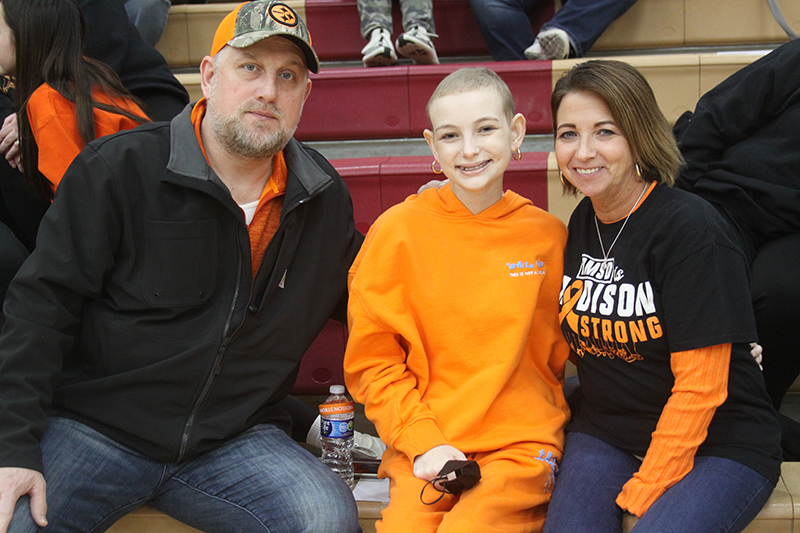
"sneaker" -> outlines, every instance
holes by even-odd
[[[362,60],[365,67],[376,67],[393,65],[397,63],[397,57],[391,39],[391,35],[389,31],[385,29],[379,28],[371,31],[369,43],[363,48],[361,52],[363,56]]]
[[[430,37],[438,37],[438,35],[430,33],[420,26],[415,26],[408,31],[400,35],[396,42],[397,49],[400,54],[413,60],[414,64],[438,64],[439,60]]]
[[[352,450],[353,457],[357,459],[381,459],[383,454],[387,447],[379,438],[368,434],[355,431],[354,434],[354,442]]]
[[[551,28],[540,32],[532,45],[524,51],[524,55],[529,59],[548,60],[559,60],[569,58],[570,50],[570,43],[569,38],[565,31],[558,28]]]
[[[387,448],[385,444],[377,437],[356,431],[354,431],[354,441],[352,451],[353,459],[381,459],[383,453]],[[320,430],[321,428],[321,417],[317,417],[309,430],[306,441],[307,444],[321,449],[322,445]]]
[[[532,60],[538,60],[542,52],[538,39],[535,39],[532,45],[528,47],[528,48],[524,50],[524,55],[527,59]]]

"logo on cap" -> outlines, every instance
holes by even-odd
[[[268,14],[276,23],[289,27],[293,27],[297,26],[298,21],[295,11],[288,6],[282,3],[274,3],[269,7]]]

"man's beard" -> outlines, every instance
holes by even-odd
[[[274,105],[262,106],[257,104],[243,105],[238,109],[236,115],[226,118],[219,116],[213,103],[214,92],[213,88],[209,96],[206,114],[216,138],[219,143],[228,150],[243,157],[251,159],[264,159],[272,157],[279,153],[287,145],[297,127],[287,128],[279,125],[275,130],[269,131],[257,125],[248,131],[242,119],[248,111],[265,111],[267,107],[270,113],[282,120],[284,115]]]

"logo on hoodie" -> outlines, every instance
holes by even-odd
[[[544,267],[545,265],[544,261],[537,260],[530,262],[522,260],[515,262],[507,262],[506,265],[510,271],[509,274],[512,277],[516,277],[532,275],[544,275],[545,273]]]

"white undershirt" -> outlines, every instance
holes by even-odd
[[[252,221],[255,214],[260,200],[256,200],[256,201],[240,205],[239,207],[244,211],[246,222],[248,226]]]

